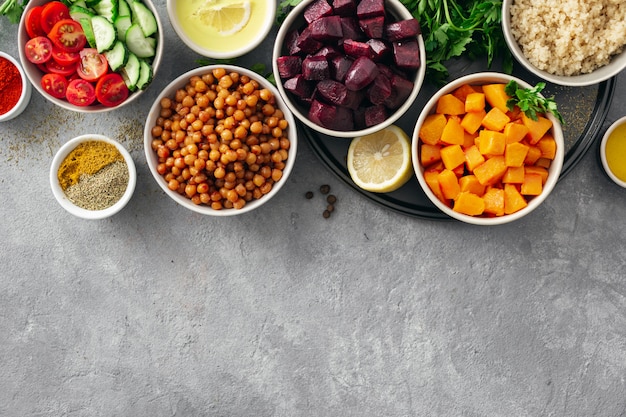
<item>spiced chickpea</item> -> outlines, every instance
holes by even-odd
[[[187,197],[195,204],[203,204],[217,210],[228,208],[240,209],[248,202],[266,195],[282,177],[291,142],[286,135],[289,125],[282,111],[277,108],[275,99],[269,89],[261,88],[257,81],[236,72],[228,72],[222,68],[216,68],[210,72],[199,76],[190,77],[188,84],[175,92],[174,97],[161,99],[159,117],[151,132],[153,138],[152,147],[158,158],[157,172],[164,177],[169,189]]]

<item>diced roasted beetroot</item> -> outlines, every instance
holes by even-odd
[[[420,67],[420,55],[419,46],[416,39],[411,41],[395,42],[393,44],[393,49],[394,61],[397,66],[402,69],[415,70]]]
[[[305,80],[322,80],[330,78],[330,71],[328,62],[325,57],[321,56],[309,56],[303,60],[302,65],[302,74]]]
[[[348,89],[355,91],[363,89],[373,81],[379,73],[379,71],[375,63],[369,57],[358,57],[351,66],[346,75],[344,83]]]
[[[331,45],[326,45],[328,46],[324,46],[319,50],[317,51],[312,55],[317,56],[323,56],[329,61],[338,56],[342,55],[335,47]]]
[[[369,86],[367,89],[366,96],[372,104],[379,105],[383,104],[392,94],[392,86],[390,80],[385,75],[379,74],[373,82]]]
[[[282,79],[286,79],[291,78],[300,73],[302,69],[302,58],[298,56],[290,55],[285,56],[277,57],[277,66],[279,74]]]
[[[391,79],[394,72],[390,67],[382,63],[377,63],[377,66],[381,74],[384,74],[387,78]]]
[[[418,20],[414,19],[409,19],[390,23],[384,26],[384,35],[385,39],[394,42],[399,41],[405,39],[413,38],[421,33],[421,28]]]
[[[360,28],[357,19],[353,17],[342,17],[341,19],[343,35],[344,40],[347,39],[357,40],[361,40],[365,38],[364,34]]]
[[[378,16],[384,16],[385,14],[384,0],[362,0],[357,7],[357,15],[359,19],[363,19]]]
[[[285,47],[289,55],[296,55],[300,52],[300,48],[297,45],[298,38],[300,34],[298,30],[291,30],[286,34],[285,39]]]
[[[332,15],[333,9],[326,0],[316,0],[307,7],[304,11],[304,17],[308,24],[324,16]]]
[[[344,107],[327,104],[317,100],[313,99],[308,114],[308,118],[315,123],[321,126],[332,130],[343,131],[354,130],[354,121],[351,109]]]
[[[311,37],[316,40],[324,42],[329,42],[338,40],[343,37],[343,33],[340,16],[332,15],[330,16],[324,16],[310,23],[309,26],[311,33]]]
[[[357,58],[361,56],[370,57],[372,56],[372,51],[369,45],[366,43],[349,39],[346,39],[343,44],[343,48],[346,55]]]
[[[311,31],[308,25],[299,35],[296,41],[296,47],[300,49],[300,53],[307,54],[311,54],[315,52],[320,49],[323,45],[322,43],[316,40],[311,37]]]
[[[344,84],[333,80],[324,80],[317,83],[316,90],[320,97],[331,104],[347,107],[352,109],[356,109],[360,106],[363,96],[360,92],[351,91],[346,88]]]
[[[335,80],[344,83],[345,77],[353,62],[353,60],[345,56],[341,55],[333,58],[330,61],[330,70],[331,78]]]
[[[380,39],[371,39],[366,42],[369,46],[371,50],[371,55],[372,59],[376,62],[380,61],[386,57],[391,50],[390,46]]]
[[[355,0],[333,0],[332,5],[335,14],[342,16],[354,15],[356,11],[356,4]]]
[[[373,16],[375,17],[359,19],[359,25],[361,29],[365,34],[369,38],[382,38],[383,34],[385,20],[385,16]]]
[[[353,116],[354,124],[355,128],[359,130],[363,129],[367,127],[365,124],[365,107],[359,107],[359,108],[353,111]]]
[[[311,97],[312,93],[312,89],[310,81],[305,80],[302,74],[298,74],[284,82],[283,86],[286,90],[303,99],[307,99]]]
[[[403,77],[398,74],[393,74],[390,79],[392,90],[390,97],[385,101],[384,105],[388,108],[394,110],[398,108],[403,105],[412,92],[414,86],[413,82]]]
[[[374,105],[365,109],[365,126],[370,127],[379,124],[383,122],[387,119],[387,115],[385,107],[382,105]]]

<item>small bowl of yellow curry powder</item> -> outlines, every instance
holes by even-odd
[[[113,215],[121,210],[131,198],[136,184],[136,169],[132,158],[126,149],[119,143],[105,136],[94,134],[87,134],[72,139],[62,146],[54,157],[50,172],[50,180],[53,194],[62,207],[75,216],[87,219],[102,219]]]

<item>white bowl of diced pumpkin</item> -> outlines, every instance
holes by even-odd
[[[558,111],[521,111],[520,107],[526,108],[518,99],[518,90],[546,99],[537,87],[513,76],[492,72],[467,75],[447,84],[431,98],[418,118],[413,134],[412,159],[417,178],[424,192],[434,205],[452,218],[475,225],[497,225],[520,219],[535,210],[546,199],[557,183],[564,161],[564,139]]]

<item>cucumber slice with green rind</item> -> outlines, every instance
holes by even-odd
[[[144,35],[144,33],[139,25],[135,23],[130,26],[125,35],[125,41],[128,48],[132,53],[136,55],[140,58],[152,58],[155,54],[155,47]]]
[[[82,18],[79,20],[79,24],[80,23],[87,40],[87,42],[91,48],[96,48],[96,41],[91,22],[92,18]]]
[[[97,3],[93,7],[97,14],[106,18],[112,23],[118,15],[118,0],[101,0]]]
[[[132,24],[132,20],[130,16],[118,16],[114,23],[115,27],[116,27],[118,39],[125,42],[126,40],[126,32]]]
[[[130,17],[132,16],[130,8],[126,0],[118,0],[118,16],[126,16]]]
[[[117,71],[121,68],[128,62],[129,52],[124,43],[118,40],[115,43],[112,49],[103,53],[107,59],[109,66],[113,71]]]
[[[106,18],[97,14],[91,20],[91,24],[95,38],[96,48],[100,54],[101,53],[111,49],[117,39],[117,33],[113,24]]]
[[[139,79],[140,75],[140,62],[137,56],[131,52],[129,52],[128,59],[126,65],[120,70],[120,74],[121,74],[127,86],[130,91],[135,91],[137,88],[137,83]]]
[[[95,15],[92,11],[87,8],[74,4],[69,7],[69,9],[70,17],[74,20],[78,22],[80,22],[80,20],[84,18],[89,20]]]
[[[135,0],[131,0],[129,5],[132,11],[133,15],[133,21],[139,24],[143,32],[145,37],[150,36],[157,32],[158,28],[157,26],[157,22],[155,17],[148,7],[144,5],[141,1]]]
[[[144,60],[140,60],[140,73],[139,78],[137,82],[137,88],[141,90],[145,89],[152,80],[153,76],[153,72],[151,66]]]

